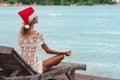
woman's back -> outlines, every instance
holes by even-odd
[[[41,46],[44,42],[44,40],[41,33],[39,32],[35,32],[33,35],[29,36],[26,37],[20,34],[19,37],[19,51],[21,52],[19,52],[21,56],[25,61],[26,63],[30,65],[34,70],[35,68],[35,66],[38,60],[39,60],[37,56],[37,52],[40,50]]]

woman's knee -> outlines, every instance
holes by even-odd
[[[60,55],[59,56],[61,60],[64,59],[64,54]]]
[[[44,66],[43,68],[43,72],[45,72],[49,69],[48,68]]]

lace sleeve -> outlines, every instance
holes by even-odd
[[[44,37],[43,37],[42,33],[38,33],[39,38],[39,42],[40,46],[44,43],[45,43]]]
[[[44,42],[45,44],[45,41],[43,35],[41,35],[41,46]]]
[[[37,47],[38,45],[37,49],[40,50],[42,49],[42,46],[41,48],[42,44],[46,43],[45,42],[44,38],[42,34],[43,33],[37,32],[38,39],[37,40]]]

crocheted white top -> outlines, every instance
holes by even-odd
[[[31,66],[32,69],[33,67],[33,71],[34,70],[39,74],[41,74],[43,72],[42,69],[42,60],[38,59],[37,55],[38,51],[42,50],[41,49],[41,45],[46,42],[44,40],[44,39],[42,35],[43,34],[39,32],[35,32],[34,34],[28,37],[25,37],[20,34],[19,35],[18,44],[19,42],[18,47],[18,52],[27,64]]]

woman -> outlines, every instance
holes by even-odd
[[[31,7],[29,7],[25,9],[18,12],[18,13],[23,20],[24,22],[22,28],[21,26],[21,30],[19,34],[19,41],[18,39],[19,45],[19,53],[23,59],[24,59],[27,64],[31,66],[34,70],[40,74],[47,71],[49,69],[53,66],[56,65],[61,62],[61,60],[65,59],[64,58],[64,54],[65,56],[69,56],[71,55],[71,51],[70,50],[61,52],[59,51],[54,50],[49,48],[45,42],[43,36],[42,37],[42,33],[39,32],[34,29],[34,26],[37,22],[38,24],[38,17],[35,12],[35,10]],[[38,60],[37,54],[40,49],[41,48],[43,48],[44,49],[46,53],[51,54],[56,54],[55,56],[46,60],[43,60],[43,61],[39,59]]]

